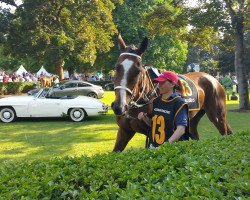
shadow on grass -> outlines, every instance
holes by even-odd
[[[1,146],[0,149],[0,161],[25,160],[31,160],[39,158],[49,158],[53,156],[60,156],[67,155],[72,151],[77,153],[81,152],[86,153],[86,151],[91,151],[92,145],[95,150],[109,142],[110,143],[114,143],[117,128],[114,127],[115,122],[113,114],[105,116],[89,117],[86,121],[80,122],[73,122],[66,118],[19,118],[16,122],[8,124],[1,124],[0,137]]]

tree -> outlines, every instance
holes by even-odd
[[[224,74],[235,71],[234,64],[234,37],[230,34],[223,33],[223,37],[220,41],[219,47],[220,51],[218,58],[219,66],[218,66],[223,75]]]
[[[244,33],[247,34],[244,25],[249,27],[250,21],[249,10],[249,5],[248,1],[242,0],[200,0],[196,8],[189,8],[184,6],[186,2],[185,0],[179,1],[170,1],[163,1],[164,6],[160,6],[153,10],[146,18],[147,29],[153,33],[162,35],[167,34],[172,38],[176,38],[184,41],[187,40],[190,45],[197,45],[206,50],[211,50],[212,45],[217,41],[219,34],[217,33],[226,33],[234,36],[235,46],[235,69],[239,84],[240,103],[239,106],[240,109],[249,109],[249,99],[247,83],[247,78],[244,54]],[[193,28],[187,33],[186,29],[188,25],[192,25]],[[212,63],[216,65],[216,61]],[[217,35],[217,38],[213,37]]]
[[[60,79],[63,79],[63,62],[71,56],[76,58],[83,63],[90,63],[92,66],[96,58],[97,50],[104,52],[108,51],[113,46],[112,37],[117,31],[112,19],[112,11],[114,8],[114,3],[110,0],[88,1],[83,0],[75,1],[71,0],[67,1],[63,0],[24,0],[22,5],[17,6],[15,13],[15,18],[9,22],[10,27],[5,33],[7,39],[4,45],[6,51],[12,55],[23,58],[28,56],[43,60],[55,66]]]
[[[239,91],[240,98],[239,109],[250,109],[249,98],[248,90],[247,77],[245,64],[244,43],[244,18],[246,18],[248,12],[248,18],[249,16],[249,5],[248,1],[240,0],[237,1],[225,0],[226,6],[231,18],[231,23],[233,31],[233,34],[235,38],[235,69],[238,81]]]
[[[113,13],[113,17],[114,21],[117,26],[118,30],[122,32],[122,35],[127,44],[132,44],[136,45],[140,44],[144,36],[149,37],[149,44],[148,48],[143,57],[143,62],[149,65],[163,69],[173,69],[179,72],[182,70],[182,67],[185,62],[187,50],[187,45],[184,41],[180,41],[177,37],[173,38],[168,34],[156,34],[159,32],[153,32],[147,24],[147,19],[154,10],[165,5],[161,0],[140,0],[136,1],[132,0],[125,0],[122,5],[117,5]],[[112,48],[110,52],[106,54],[99,55],[97,61],[98,61],[95,65],[101,64],[102,65],[108,66],[112,69],[118,57],[120,52],[117,45]],[[118,39],[114,38],[114,42]]]
[[[208,26],[213,27],[222,33],[229,34],[234,37],[234,48],[235,56],[234,61],[235,71],[237,76],[239,89],[239,94],[240,98],[239,109],[250,109],[248,88],[247,81],[247,77],[245,61],[244,35],[247,29],[243,26],[248,26],[249,30],[249,2],[244,0],[202,0],[200,6],[194,9],[192,19],[193,24],[198,27],[204,27]]]

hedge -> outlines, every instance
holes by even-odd
[[[13,94],[27,93],[29,90],[33,89],[33,87],[34,83],[32,82],[10,82],[6,83],[0,82],[0,95]]]
[[[92,157],[83,156],[81,157],[74,157],[56,158],[49,160],[39,160],[31,162],[13,163],[5,163],[1,165],[0,170],[0,198],[7,199],[249,199],[250,195],[249,180],[250,174],[249,161],[250,149],[249,151],[250,136],[250,130],[225,137],[221,137],[199,141],[189,141],[172,144],[165,144],[157,149],[133,149],[120,153],[99,154]]]

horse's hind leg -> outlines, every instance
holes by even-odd
[[[128,132],[119,128],[117,134],[117,136],[115,146],[113,150],[114,152],[123,151],[127,145],[128,143],[134,135],[136,133],[134,132]]]
[[[207,104],[205,107],[206,113],[209,119],[215,126],[219,131],[221,135],[227,135],[232,133],[230,126],[227,124],[226,119],[226,106],[223,100],[218,100],[217,102],[215,101],[210,101],[208,106]]]
[[[194,117],[190,119],[190,131],[189,129],[191,136],[190,135],[191,139],[195,140],[199,140],[199,135],[197,129],[198,124],[201,118],[204,116],[205,112],[204,110],[200,110]]]

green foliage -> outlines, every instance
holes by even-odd
[[[121,153],[113,153],[96,155],[90,158],[86,156],[76,157],[54,158],[50,160],[39,160],[31,162],[24,162],[16,164],[3,164],[0,169],[0,184],[1,198],[8,199],[120,199],[142,199],[146,197],[150,199],[193,199],[243,199],[248,198],[250,194],[249,187],[249,156],[250,152],[248,146],[250,140],[249,131],[225,137],[204,140],[198,142],[192,141],[176,143],[171,145],[167,143],[157,149],[143,149],[131,150]]]
[[[159,34],[160,35],[168,35],[172,37],[170,38],[176,38],[181,39],[186,34],[187,30],[186,31],[187,20],[184,16],[184,12],[183,7],[180,3],[179,5],[172,1],[165,1],[156,5],[152,11],[147,13],[145,17],[145,22],[150,35],[154,36]]]
[[[113,20],[116,25],[118,30],[122,32],[122,36],[124,40],[127,45],[133,44],[137,46],[140,44],[143,39],[143,36],[146,36],[147,32],[145,26],[143,22],[143,18],[144,14],[152,10],[152,6],[157,3],[153,1],[147,0],[142,1],[142,0],[137,1],[129,0],[125,0],[122,5],[117,4],[112,14],[113,16]],[[107,71],[114,69],[114,67],[120,53],[118,46],[117,39],[117,34],[113,38],[114,43],[115,41],[115,46],[111,48],[111,49],[108,53],[98,52],[98,56],[96,61],[95,66],[103,66],[107,67]],[[143,57],[145,58],[148,56],[146,55]],[[150,64],[153,62],[149,62]]]
[[[207,0],[200,0],[199,6],[192,8],[187,9],[187,15],[190,16],[189,21],[190,24],[194,26],[194,28],[202,29],[208,27],[213,27],[215,31],[225,31],[225,28],[230,30],[230,21],[227,20],[229,16],[224,4],[223,1],[219,0],[205,1]]]
[[[70,1],[58,0],[54,1],[28,0],[24,0],[22,5],[17,8],[14,19],[10,21],[10,28],[5,32],[8,39],[5,45],[6,50],[13,55],[24,58],[28,55],[47,62],[51,66],[66,60],[71,56],[83,63],[88,63],[92,64],[95,61],[97,50],[104,52],[108,51],[113,45],[111,37],[116,32],[116,28],[112,20],[112,11],[114,8],[114,3],[111,1],[86,1],[82,0],[78,1]]]
[[[33,84],[35,83],[31,82],[10,82],[6,83],[0,82],[0,93],[1,95],[8,94],[15,94],[26,93],[30,90],[33,89]]]
[[[149,44],[148,48],[143,57],[143,62],[149,65],[151,65],[160,69],[173,69],[178,72],[182,71],[182,67],[185,62],[187,50],[187,44],[170,34],[165,33],[161,34],[159,32],[156,28],[153,32],[150,26],[146,25],[149,23],[149,18],[154,10],[160,9],[164,5],[170,7],[170,2],[163,3],[162,1],[139,1],[127,0],[121,5],[117,5],[115,10],[113,12],[113,18],[118,28],[118,30],[122,32],[123,39],[127,45],[133,44],[137,46],[141,43],[144,35],[149,37]],[[117,45],[107,54],[98,56],[96,64],[107,66],[112,69],[118,57],[120,52]],[[178,8],[171,6],[172,12],[180,12],[182,11]],[[179,27],[173,27],[173,26],[169,28],[176,32],[180,32]],[[158,29],[159,27],[156,25]],[[116,41],[116,37],[114,40]]]
[[[0,69],[8,70],[13,69],[13,66],[17,66],[18,64],[18,60],[13,58],[10,56],[8,56],[4,55],[3,48],[1,44],[0,46]]]
[[[184,63],[185,63],[187,52],[187,43],[182,41],[175,38],[172,38],[166,35],[162,35],[164,36],[157,36],[153,38],[149,45],[148,49],[145,54],[144,58],[144,62],[149,64],[162,70],[172,70],[177,72],[182,73]]]
[[[247,30],[249,29],[249,1],[239,1],[217,0],[200,0],[199,6],[193,9],[190,9],[189,15],[191,24],[197,29],[202,29],[211,27],[212,30],[216,31],[220,31],[221,35],[225,33],[225,37],[227,37],[229,33],[233,40],[235,56],[234,65],[235,71],[238,81],[239,90],[240,96],[240,100],[239,109],[249,109],[249,102],[247,82],[246,73],[245,57],[244,48],[245,44],[244,38],[247,34]],[[230,46],[226,49],[230,49],[231,44]],[[224,58],[221,55],[220,58]],[[225,53],[230,53],[229,51]]]

